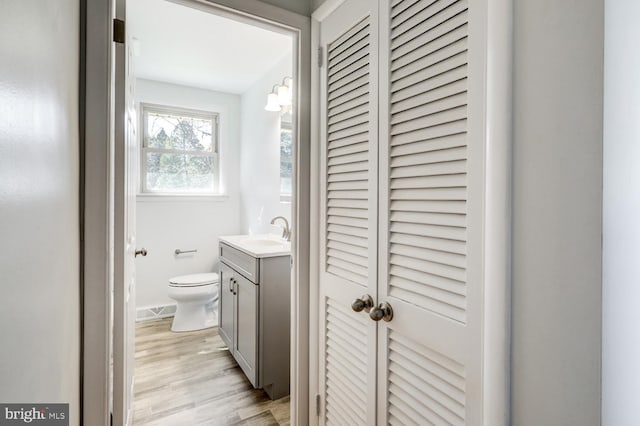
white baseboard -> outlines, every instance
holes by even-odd
[[[163,305],[148,307],[142,307],[136,309],[136,322],[146,321],[171,317],[175,315],[177,304],[169,304],[167,305]],[[217,303],[215,302],[213,309],[213,315],[215,319],[215,325],[217,325]]]
[[[164,305],[148,307],[136,308],[136,321],[144,321],[165,318],[174,316],[176,309],[176,304],[171,304],[167,305]]]

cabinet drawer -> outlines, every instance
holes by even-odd
[[[219,247],[220,249],[220,256],[221,260],[238,272],[254,283],[258,283],[259,274],[258,273],[259,263],[257,259],[233,247],[221,242]]]

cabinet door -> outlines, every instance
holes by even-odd
[[[485,131],[484,126],[485,6],[483,1],[451,0],[383,0],[381,4],[380,133],[380,237],[378,298],[392,306],[394,315],[390,322],[380,321],[378,332],[379,367],[378,374],[378,424],[425,424],[482,425],[483,276],[483,219]]]
[[[234,271],[223,263],[220,263],[220,287],[218,313],[219,325],[219,334],[228,347],[232,355],[234,348],[233,337],[234,339],[234,295],[235,291],[233,279],[236,274]]]
[[[320,39],[325,58],[320,73],[321,77],[321,161],[320,269],[319,284],[319,385],[323,403],[320,412],[320,424],[372,425],[375,420],[375,358],[376,326],[365,311],[353,312],[351,305],[353,300],[367,294],[376,299],[377,190],[377,3],[366,0],[351,0],[343,3],[320,23]]]
[[[253,283],[240,275],[236,274],[234,278],[236,290],[235,299],[235,332],[234,357],[242,369],[253,386],[258,388],[257,359],[257,355],[258,347],[257,342],[259,310],[259,286]]]

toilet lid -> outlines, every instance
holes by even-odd
[[[219,278],[217,273],[198,273],[200,274],[195,274],[179,276],[171,278],[169,281],[171,286],[199,286],[213,284],[218,282]]]

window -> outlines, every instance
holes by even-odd
[[[292,145],[292,116],[291,112],[286,112],[281,115],[280,128],[280,185],[281,201],[290,201],[292,193],[292,170],[293,166]]]
[[[218,114],[214,113],[147,105],[142,104],[142,124],[141,189],[143,193],[168,194],[204,194],[213,195],[219,193],[218,118]]]

